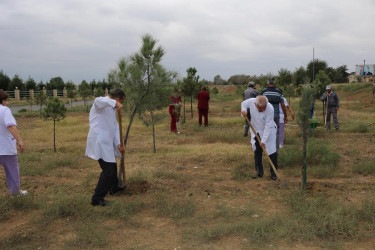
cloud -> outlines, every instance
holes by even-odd
[[[8,76],[17,73],[24,78],[31,76],[37,80],[48,81],[51,77],[60,76],[65,80],[79,81],[106,78],[107,73],[113,68],[121,57],[131,55],[140,48],[142,34],[150,33],[167,52],[163,62],[167,68],[178,71],[181,76],[185,76],[187,67],[196,67],[201,78],[212,80],[214,76],[219,74],[225,79],[234,74],[266,74],[270,72],[276,74],[279,68],[295,69],[300,66],[305,66],[312,58],[312,49],[315,48],[317,58],[327,61],[329,65],[334,67],[346,64],[350,68],[366,59],[371,63],[375,63],[374,40],[372,14],[375,9],[375,3],[371,0],[351,1],[347,0],[315,1],[309,2],[294,0],[279,0],[249,1],[235,0],[229,1],[199,0],[142,0],[138,1],[122,0],[105,1],[91,0],[33,0],[23,1],[19,0],[7,1],[0,1],[0,47],[1,51],[0,66]]]

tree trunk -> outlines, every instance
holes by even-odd
[[[156,147],[155,132],[154,115],[152,111],[151,112],[152,125],[153,135],[153,152],[156,153]]]
[[[306,174],[307,168],[307,134],[304,134],[308,132],[306,131],[304,131],[303,140],[303,161],[302,174],[302,178],[301,187],[302,191],[305,191],[306,189],[307,173]]]
[[[191,95],[191,117],[193,120],[193,109],[192,106],[193,98]]]
[[[186,97],[184,95],[184,102],[183,106],[184,114],[183,119],[183,123],[185,123],[185,118],[186,112],[185,105],[186,101]]]
[[[55,125],[56,121],[54,119],[53,121],[53,138],[54,148],[54,152],[56,152],[56,148],[55,137],[56,132],[55,131]]]

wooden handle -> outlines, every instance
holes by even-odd
[[[122,129],[122,119],[121,110],[118,110],[118,119],[120,135],[120,146],[123,147],[124,145]],[[122,169],[123,185],[124,187],[125,185],[125,164],[124,160],[125,152],[121,152],[120,168]]]
[[[249,117],[244,116],[249,125],[256,137],[265,154],[267,159],[268,159],[269,163],[274,171],[278,179],[280,179],[280,177],[276,169],[276,168],[273,163],[266,151],[265,147],[261,145],[261,140],[248,118]]]

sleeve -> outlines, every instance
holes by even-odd
[[[319,99],[323,102],[327,101],[325,100],[326,98],[326,93],[327,92],[323,93],[322,97]]]
[[[241,113],[243,111],[247,112],[247,109],[250,108],[249,104],[249,100],[251,99],[248,99],[244,101],[241,103]]]
[[[12,111],[8,108],[7,108],[4,113],[4,123],[6,127],[15,126],[17,126],[16,120],[15,119],[11,112]]]
[[[104,108],[109,107],[115,108],[116,106],[116,101],[112,99],[105,97],[99,97],[94,100],[94,104],[93,104],[96,110],[100,110]]]
[[[119,127],[118,123],[116,121],[115,131],[114,144],[115,156],[118,156],[116,157],[121,158],[121,154],[117,146],[121,143]]]
[[[263,134],[261,139],[262,143],[265,143],[267,141],[270,134],[272,130],[273,128],[274,130],[274,110],[272,106],[273,105],[269,105],[268,107],[267,105],[267,110],[268,110],[265,116],[265,126]]]
[[[339,98],[337,94],[335,92],[335,95],[337,103],[337,108],[339,108]]]
[[[286,107],[290,105],[288,103],[286,99],[286,98],[283,97],[282,100],[283,98],[284,104]]]

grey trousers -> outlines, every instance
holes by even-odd
[[[327,117],[326,122],[327,120],[327,129],[330,129],[331,127],[330,123],[331,113],[333,118],[333,123],[336,129],[338,130],[339,128],[339,123],[337,117],[337,113],[336,106],[330,107],[332,106],[328,106],[327,113]]]

